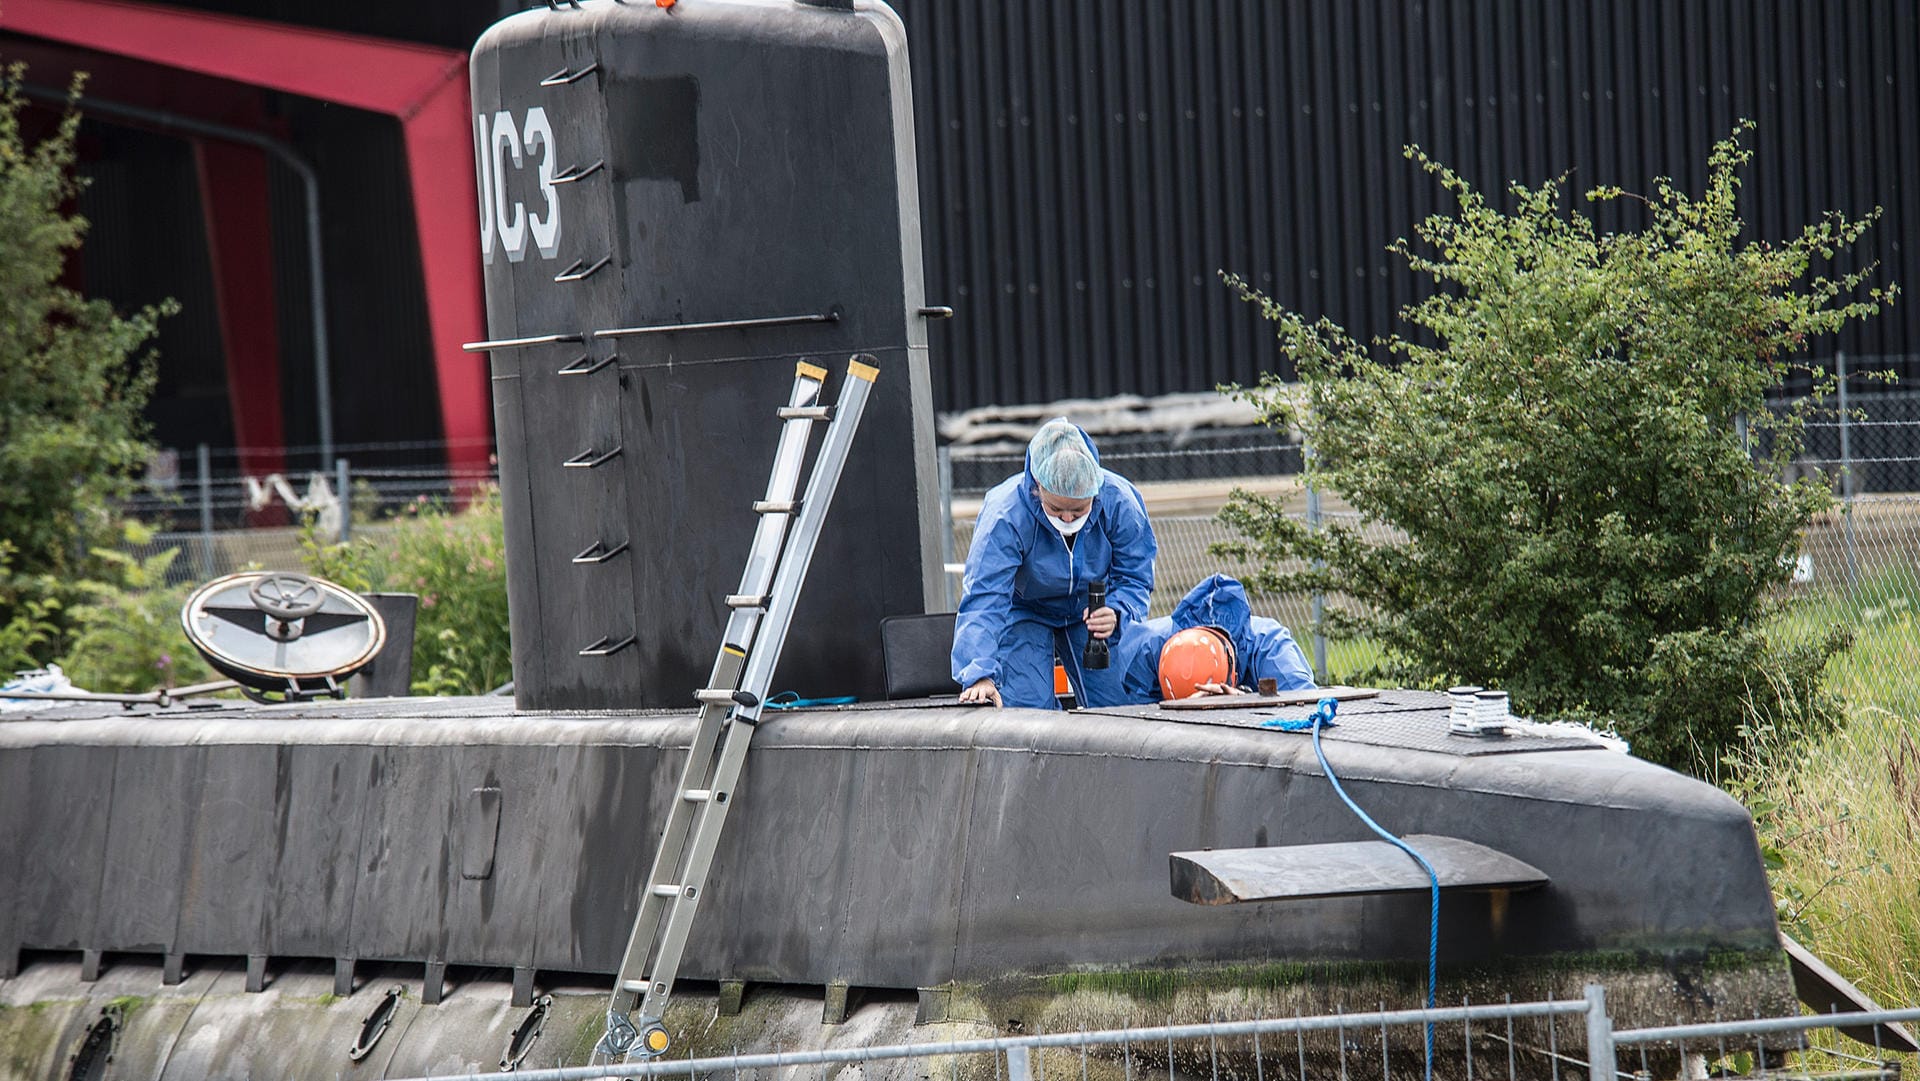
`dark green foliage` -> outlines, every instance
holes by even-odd
[[[0,86],[0,640],[12,665],[56,651],[67,629],[65,608],[80,597],[74,583],[96,572],[94,549],[117,536],[110,503],[127,492],[149,456],[142,413],[153,384],[152,362],[132,359],[155,332],[157,319],[172,308],[150,308],[123,319],[104,301],[88,300],[60,283],[67,257],[82,244],[87,222],[64,210],[83,184],[72,172],[78,115],[70,111],[49,136],[30,146],[22,129],[21,66],[9,67]]]
[[[504,528],[497,490],[487,489],[464,509],[453,513],[420,499],[392,521],[361,530],[352,544],[324,545],[308,533],[304,541],[307,565],[312,572],[352,590],[404,592],[418,595],[412,690],[418,695],[485,694],[512,679],[507,603]]]
[[[93,553],[103,578],[76,583],[87,599],[69,609],[72,627],[71,645],[59,663],[76,686],[92,691],[138,693],[220,679],[189,642],[181,622],[181,610],[197,583],[168,584],[169,571],[181,552],[168,548],[142,560],[119,548],[100,548]],[[152,541],[152,531],[131,521],[124,524],[122,540],[128,547],[144,547]]]
[[[1274,424],[1297,426],[1312,449],[1310,476],[1395,537],[1378,543],[1341,524],[1313,534],[1270,501],[1241,495],[1223,516],[1251,540],[1235,549],[1258,562],[1252,584],[1269,591],[1323,590],[1343,598],[1329,618],[1330,635],[1373,637],[1392,659],[1383,677],[1424,685],[1470,682],[1507,689],[1522,713],[1595,715],[1617,725],[1643,756],[1683,767],[1711,761],[1752,709],[1764,720],[1829,722],[1833,704],[1818,691],[1821,663],[1845,638],[1790,648],[1759,630],[1770,590],[1787,578],[1800,531],[1832,498],[1819,482],[1782,483],[1812,405],[1770,414],[1763,396],[1794,371],[1807,371],[1822,390],[1832,378],[1793,359],[1805,342],[1892,302],[1893,287],[1856,298],[1874,267],[1808,280],[1810,265],[1848,248],[1872,222],[1830,214],[1785,244],[1740,243],[1736,172],[1749,159],[1736,134],[1714,147],[1706,192],[1692,198],[1657,178],[1642,232],[1598,235],[1590,219],[1561,205],[1561,183],[1511,188],[1512,211],[1497,210],[1448,168],[1412,148],[1407,151],[1453,195],[1458,210],[1423,222],[1420,249],[1403,240],[1394,249],[1439,286],[1400,316],[1424,333],[1375,339],[1373,351],[1327,320],[1311,323],[1231,276],[1228,283],[1264,309],[1302,376],[1298,387],[1270,378],[1242,393]],[[1742,443],[1743,419],[1767,449],[1757,460]],[[1643,198],[1600,188],[1589,199]]]

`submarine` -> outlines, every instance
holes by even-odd
[[[1620,1025],[1792,1013],[1795,994],[1751,817],[1729,796],[1574,730],[1521,722],[1462,732],[1443,693],[1341,688],[1336,725],[1289,731],[1316,698],[1062,710],[986,709],[959,705],[939,636],[944,591],[927,323],[953,313],[925,295],[905,33],[878,0],[559,0],[499,21],[473,49],[475,194],[489,333],[469,350],[490,369],[507,541],[514,680],[510,697],[338,696],[347,677],[406,641],[368,601],[301,575],[210,582],[188,604],[187,629],[250,698],[52,702],[0,715],[0,1078],[375,1078],[582,1064],[591,1061],[704,709],[696,700],[735,614],[727,592],[748,565],[795,372],[818,371],[824,401],[871,382],[767,683],[815,704],[761,712],[662,1025],[679,1055],[1421,1005],[1431,946],[1441,1001],[1572,999],[1599,981]],[[1446,878],[1433,936],[1426,883],[1386,856],[1331,782],[1388,828],[1432,852]],[[1557,1076],[1558,1062],[1535,1054],[1526,1075]]]

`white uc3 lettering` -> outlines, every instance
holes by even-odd
[[[502,110],[489,117],[483,112],[474,118],[481,247],[485,264],[493,263],[497,241],[512,263],[525,259],[529,237],[543,258],[550,259],[556,255],[562,226],[553,182],[555,156],[552,131],[543,107],[528,108],[523,122],[517,125],[511,112]],[[524,191],[526,182],[519,179],[528,168],[537,168],[537,197],[543,205],[541,214],[530,213],[526,203],[511,196],[510,187]]]

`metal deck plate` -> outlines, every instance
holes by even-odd
[[[1322,739],[1328,742],[1349,742],[1468,756],[1526,752],[1601,749],[1605,746],[1598,738],[1571,732],[1564,735],[1512,734],[1489,737],[1468,737],[1448,733],[1449,701],[1443,693],[1413,690],[1382,690],[1378,697],[1341,701],[1334,724],[1323,730]],[[1170,710],[1157,705],[1102,708],[1086,712],[1168,721],[1174,723],[1221,726],[1260,730],[1277,738],[1309,738],[1309,733],[1263,728],[1265,722],[1277,719],[1304,719],[1314,711],[1311,705],[1193,710]]]
[[[0,723],[34,720],[61,721],[135,717],[297,721],[308,718],[353,720],[564,719],[585,721],[692,717],[692,709],[572,710],[516,710],[511,696],[465,696],[352,700],[323,700],[297,705],[260,705],[233,699],[199,699],[166,707],[142,704],[127,708],[105,703],[48,703],[46,709],[0,714]],[[1402,748],[1464,756],[1604,748],[1600,739],[1573,732],[1557,736],[1521,734],[1484,738],[1450,735],[1447,730],[1447,699],[1442,693],[1385,689],[1376,697],[1342,701],[1334,725],[1323,731],[1323,740]],[[1274,718],[1301,719],[1312,713],[1309,705],[1182,710],[1144,704],[1064,713],[1060,717],[1119,716],[1181,724],[1250,729],[1275,739],[1308,739],[1310,734],[1261,727]],[[773,723],[786,713],[905,711],[957,708],[956,695],[937,698],[865,701],[856,703],[767,710],[762,719]]]

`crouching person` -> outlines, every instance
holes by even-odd
[[[1316,685],[1309,662],[1288,629],[1277,621],[1252,615],[1243,584],[1230,576],[1216,574],[1192,588],[1171,614],[1130,627],[1121,635],[1115,665],[1123,670],[1123,695],[1129,703],[1149,703],[1204,694],[1235,693],[1240,687],[1257,687],[1261,679],[1273,679],[1279,690],[1313,689]]]
[[[962,689],[960,702],[1057,710],[1054,677],[1056,656],[1064,667],[1076,701],[1083,707],[1121,704],[1122,671],[1113,657],[1104,669],[1081,664],[1089,639],[1107,640],[1112,651],[1123,645],[1122,624],[1137,626],[1146,613],[1157,546],[1141,495],[1127,479],[1101,467],[1092,439],[1064,417],[1044,423],[1029,444],[1025,470],[996,486],[984,497],[968,555],[951,656],[951,672]],[[1105,583],[1105,604],[1093,604],[1093,584]]]

